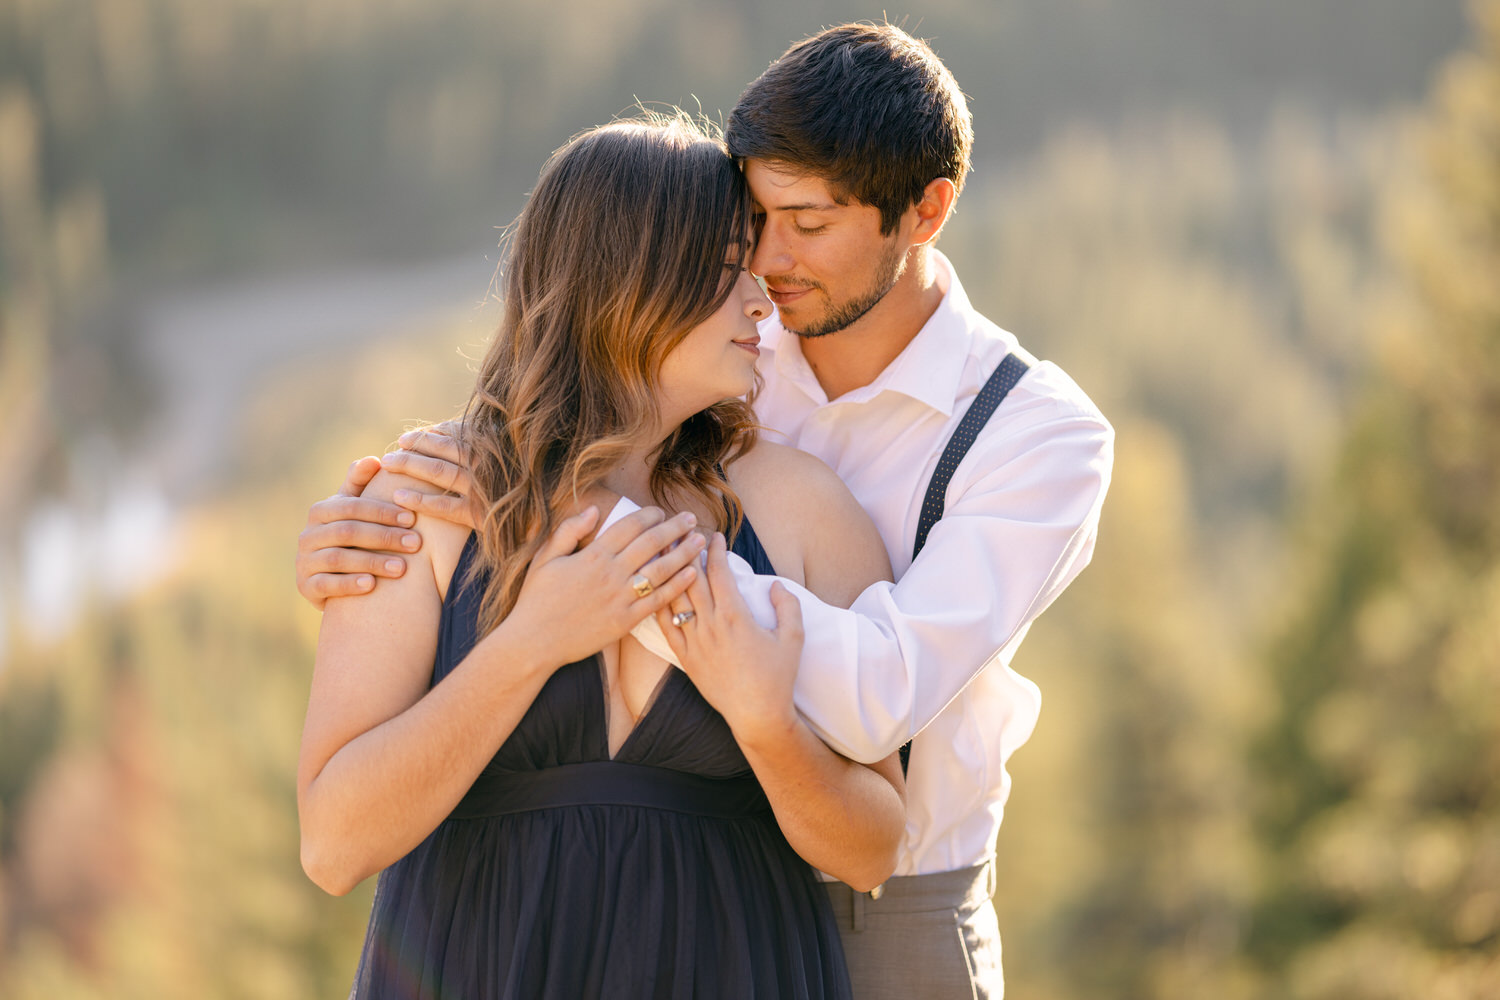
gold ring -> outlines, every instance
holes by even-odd
[[[642,574],[638,574],[630,579],[629,584],[637,596],[641,598],[649,596],[654,589],[654,586],[648,578]]]
[[[674,613],[671,619],[671,623],[679,628],[692,621],[696,616],[694,611],[690,609],[683,611]]]

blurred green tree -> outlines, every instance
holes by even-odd
[[[1307,1000],[1500,997],[1500,509],[1500,161],[1500,4],[1490,0],[1476,9],[1477,49],[1454,58],[1440,77],[1426,120],[1415,126],[1425,162],[1389,195],[1386,234],[1410,292],[1404,302],[1390,302],[1374,326],[1378,347],[1371,383],[1329,486],[1306,517],[1301,536],[1310,583],[1291,589],[1297,605],[1272,653],[1280,705],[1258,753],[1267,888],[1255,922],[1252,953],[1278,984],[1272,995]]]

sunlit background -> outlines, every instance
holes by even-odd
[[[318,618],[293,592],[292,551],[309,502],[334,490],[350,458],[381,451],[404,426],[454,413],[491,324],[495,245],[551,148],[643,100],[726,113],[743,86],[792,41],[839,21],[887,17],[931,41],[969,95],[977,132],[975,171],[942,242],[979,308],[1074,375],[1119,428],[1117,468],[1094,564],[1034,629],[1016,664],[1045,690],[1041,727],[1012,762],[1016,785],[999,842],[999,911],[1010,995],[1018,1000],[1500,997],[1500,4],[1438,0],[936,0],[912,9],[814,0],[554,0],[0,0],[0,998],[314,998],[346,994],[369,905],[369,884],[345,900],[323,896],[298,868],[293,770]]]

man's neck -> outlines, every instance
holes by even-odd
[[[908,258],[906,271],[883,299],[855,323],[835,333],[816,338],[798,338],[803,355],[829,400],[871,383],[883,372],[918,334],[940,305],[944,292],[937,282],[935,265],[928,247],[917,247]]]

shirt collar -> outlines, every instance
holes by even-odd
[[[947,416],[952,414],[965,364],[973,341],[975,315],[966,294],[950,262],[940,251],[930,252],[938,285],[945,292],[936,310],[904,350],[871,383],[844,394],[836,401],[856,403],[868,401],[887,391],[900,393],[923,403]],[[798,338],[784,329],[775,313],[759,326],[762,351],[769,351],[778,378],[791,382],[819,406],[829,401],[802,353]]]

